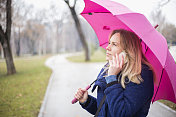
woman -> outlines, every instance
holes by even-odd
[[[92,91],[93,92],[97,86],[98,87],[97,94],[97,98],[90,96],[86,90],[80,88],[75,95],[75,98],[80,102],[81,106],[89,112],[94,115],[98,113],[98,117],[146,117],[148,113],[154,90],[154,86],[153,82],[155,77],[154,71],[151,65],[147,60],[145,56],[142,51],[141,42],[137,35],[132,32],[125,30],[121,29],[119,30],[114,30],[110,35],[109,40],[109,44],[106,49],[107,50],[106,55],[106,59],[108,62],[100,72],[93,88]],[[120,56],[120,53],[123,53],[123,56]],[[100,108],[99,113],[96,111]],[[100,107],[100,103],[102,103],[102,107]],[[102,100],[104,97],[104,103]]]

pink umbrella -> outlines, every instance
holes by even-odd
[[[116,2],[111,1],[107,0],[84,0],[85,4],[85,8],[81,14],[89,23],[92,27],[96,33],[97,37],[98,37],[100,46],[104,48],[108,45],[108,37],[111,31],[115,29],[125,29],[133,32],[137,34],[142,41],[143,52],[144,52],[149,61],[153,66],[155,70],[157,79],[156,79],[154,91],[154,95],[152,101],[153,102],[160,99],[168,100],[173,102],[176,103],[176,66],[175,62],[168,49],[167,42],[165,38],[158,32],[155,29],[150,23],[144,15],[139,13],[136,13],[130,10],[125,6]]]

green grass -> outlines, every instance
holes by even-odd
[[[6,75],[6,67],[5,62],[0,61],[0,117],[37,117],[38,114],[41,106],[48,83],[51,74],[51,70],[44,65],[44,63],[47,57],[31,57],[29,58],[20,58],[14,59],[14,62],[16,67],[17,73],[14,75],[9,75],[11,76]]]
[[[174,110],[176,111],[176,104],[172,102],[165,100],[160,100],[158,101],[168,106]]]
[[[87,62],[105,62],[106,61],[105,58],[106,56],[104,51],[102,50],[97,50],[99,51],[95,51],[93,54],[92,56],[91,54],[91,60]],[[70,56],[72,57],[67,57],[68,60],[72,62],[85,62],[85,57],[84,53],[79,54],[81,55]]]

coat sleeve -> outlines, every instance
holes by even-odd
[[[95,114],[97,110],[97,102],[96,98],[92,97],[94,96],[88,95],[88,98],[85,104],[81,104],[80,102],[80,104],[82,107],[83,108],[89,112],[90,113],[94,115],[95,115]]]
[[[96,114],[97,108],[97,99],[94,97],[90,95],[88,95],[88,98],[85,104],[81,104],[81,103],[79,104],[83,107],[82,108],[86,110],[90,113],[94,115]],[[104,69],[103,67],[97,77],[98,78],[104,70]]]
[[[120,83],[115,82],[111,82],[107,84],[107,87],[104,92],[106,96],[106,100],[108,104],[108,108],[110,112],[113,117],[130,117],[134,115],[142,106],[144,106],[147,101],[152,99],[154,87],[153,84],[153,75],[152,71],[148,70],[142,70],[141,75],[144,81],[139,84],[136,84],[131,82],[128,84],[127,84],[125,89],[123,88],[122,87]]]

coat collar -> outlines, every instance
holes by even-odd
[[[92,89],[92,91],[93,93],[97,86],[98,86],[104,90],[106,87],[106,83],[107,85],[105,78],[105,77],[107,74],[106,70],[107,71],[108,70],[106,66],[107,65],[106,63],[105,67],[102,68],[100,72],[94,85]]]

